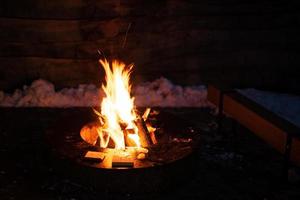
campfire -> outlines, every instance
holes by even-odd
[[[195,170],[195,151],[198,145],[200,136],[199,132],[192,128],[187,119],[183,119],[171,112],[166,108],[144,108],[136,107],[134,98],[131,94],[130,76],[132,71],[133,65],[126,66],[123,62],[116,61],[99,60],[105,72],[105,82],[101,85],[105,95],[99,103],[99,108],[76,108],[73,116],[62,116],[53,127],[47,130],[46,137],[51,147],[51,151],[58,170],[94,187],[111,191],[123,192],[134,191],[142,192],[159,191],[192,176]],[[177,176],[184,171],[185,176]]]
[[[146,158],[148,152],[148,148],[157,143],[155,133],[155,129],[147,120],[151,110],[150,108],[146,108],[142,114],[137,111],[134,102],[134,97],[131,96],[131,91],[130,76],[132,71],[133,65],[126,66],[124,63],[114,60],[110,63],[105,59],[100,61],[100,63],[104,69],[105,73],[105,82],[102,86],[105,95],[100,105],[100,110],[93,109],[98,118],[97,122],[93,122],[84,126],[81,130],[80,135],[83,140],[92,145],[99,145],[100,148],[98,152],[88,151],[85,155],[86,160],[92,160],[101,162],[105,159],[110,161],[104,162],[107,166],[118,167],[133,167],[135,158],[141,160]]]

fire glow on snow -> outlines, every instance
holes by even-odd
[[[23,86],[23,89],[17,89],[13,94],[7,94],[0,90],[0,106],[5,107],[75,107],[98,106],[100,101],[104,95],[103,91],[92,84],[84,84],[80,85],[76,88],[65,88],[59,91],[55,91],[55,87],[51,82],[40,79],[35,81],[29,86]],[[139,107],[185,107],[206,107],[212,105],[206,100],[207,91],[205,86],[185,87],[172,84],[170,81],[164,78],[160,78],[152,82],[146,82],[136,86],[133,89],[133,95],[135,98],[135,104]]]

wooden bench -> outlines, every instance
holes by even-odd
[[[287,177],[290,164],[290,160],[294,165],[300,166],[300,128],[288,121],[263,107],[257,103],[234,90],[223,87],[219,87],[212,85],[208,85],[208,100],[214,104],[219,108],[219,119],[218,123],[221,130],[222,126],[223,112],[227,114],[239,123],[246,127],[259,137],[276,149],[278,151],[284,155],[284,164],[283,162],[285,178]]]

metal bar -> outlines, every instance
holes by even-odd
[[[289,178],[288,180],[288,172],[290,164],[290,157],[292,145],[292,137],[288,132],[287,135],[286,140],[284,153],[283,168],[283,177],[282,177],[285,182],[288,182]]]
[[[224,95],[223,91],[220,92],[219,100],[219,104],[218,106],[219,110],[217,122],[218,124],[218,131],[217,129],[218,134],[221,134],[223,121],[224,116],[223,113],[224,101],[223,103]]]
[[[236,154],[238,149],[238,145],[236,144],[238,144],[238,140],[237,136],[238,137],[237,131],[238,125],[238,123],[234,118],[230,119],[232,120],[232,142],[233,150],[235,153]]]

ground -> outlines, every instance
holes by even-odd
[[[1,159],[0,170],[0,199],[45,199],[49,200],[56,199],[66,200],[85,199],[91,200],[98,199],[181,199],[257,199],[265,200],[288,199],[300,199],[299,183],[283,183],[281,178],[282,172],[282,156],[243,127],[238,126],[236,136],[232,132],[230,119],[226,119],[224,129],[221,134],[216,131],[216,118],[209,109],[191,108],[164,108],[165,110],[183,118],[192,124],[191,128],[201,133],[201,142],[197,154],[198,169],[195,177],[186,182],[179,185],[175,188],[163,193],[157,194],[138,195],[130,193],[124,194],[111,194],[104,191],[100,195],[91,188],[77,181],[61,175],[55,171],[45,152],[47,151],[44,139],[45,130],[53,125],[60,116],[70,116],[71,121],[73,114],[87,108],[71,108],[65,109],[43,108],[0,108],[0,155]]]

